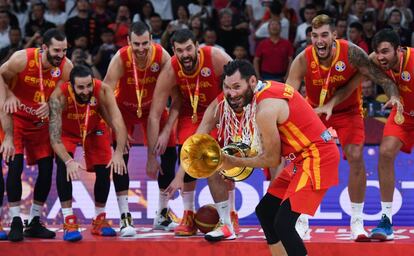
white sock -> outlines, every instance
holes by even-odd
[[[30,223],[35,216],[39,216],[40,217],[42,210],[42,205],[35,204],[33,203],[30,210],[30,213],[28,222]]]
[[[194,204],[194,197],[195,191],[184,191],[186,192],[182,192],[182,196],[183,200],[184,210],[189,210],[194,212],[195,211]]]
[[[229,194],[228,199],[230,210],[231,211],[236,211],[235,208],[235,190],[233,190],[235,189],[231,190],[227,193]]]
[[[12,206],[14,207],[9,207],[9,214],[11,218],[18,217],[20,217],[20,206]]]
[[[71,208],[62,208],[62,212],[64,220],[65,220],[67,216],[73,215],[73,209]]]
[[[159,191],[159,200],[158,213],[159,215],[164,208],[168,208],[168,203],[169,199],[167,194],[162,191]]]
[[[362,218],[363,214],[363,211],[364,203],[355,203],[351,202],[351,217],[357,217]]]
[[[381,204],[382,214],[384,214],[389,218],[391,223],[392,223],[392,202],[382,202],[381,200]]]
[[[117,196],[118,205],[121,216],[123,213],[127,213],[129,212],[128,199],[128,195],[121,195]]]
[[[215,203],[216,208],[218,212],[219,216],[220,219],[223,224],[228,224],[231,228],[232,226],[232,225],[230,217],[230,209],[228,200],[217,203]]]
[[[99,216],[98,215],[105,212],[105,207],[99,207],[95,206],[95,216]]]

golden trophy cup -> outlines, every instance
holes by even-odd
[[[252,151],[249,146],[243,143],[232,143],[221,149],[218,143],[214,138],[207,134],[196,134],[189,137],[184,143],[182,147],[180,156],[181,164],[186,173],[195,178],[205,178],[209,177],[218,171],[227,178],[236,181],[241,181],[248,178],[254,169],[253,167],[235,167],[229,170],[220,170],[220,166],[222,162],[222,154],[225,154],[240,157],[247,157],[254,156],[257,152]]]

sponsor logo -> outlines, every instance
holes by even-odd
[[[24,112],[29,114],[30,115],[36,116],[36,109],[34,107],[28,106],[22,103],[21,103],[19,107],[19,111],[20,110]]]
[[[401,79],[407,82],[410,81],[411,77],[409,72],[407,71],[403,71],[401,74]]]
[[[346,66],[344,62],[342,61],[338,61],[335,65],[335,70],[339,72],[343,72],[346,68]]]
[[[93,95],[90,100],[90,104],[89,102],[90,106],[96,106],[97,104],[97,100]]]
[[[209,77],[211,75],[211,71],[210,68],[206,67],[203,67],[200,72],[203,77]]]
[[[61,75],[61,71],[59,67],[55,67],[57,68],[52,68],[50,72],[51,76],[57,78],[55,77],[59,77]]]
[[[155,63],[152,64],[150,68],[151,72],[155,73],[159,71],[160,69],[159,64],[155,62]]]

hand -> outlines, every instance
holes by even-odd
[[[47,102],[41,102],[37,104],[41,105],[40,106],[36,111],[35,113],[37,116],[38,117],[44,119],[42,118],[47,118],[49,115],[49,107]]]
[[[66,166],[67,176],[67,181],[69,182],[74,180],[79,179],[79,172],[78,174],[79,169],[85,170],[82,168],[80,164],[72,159]]]
[[[13,140],[9,138],[5,138],[3,141],[3,142],[0,147],[0,153],[2,153],[2,156],[6,163],[9,163],[9,161],[13,161],[14,159],[15,153],[15,149],[14,145]]]
[[[317,115],[326,114],[326,118],[325,118],[327,122],[329,120],[332,114],[333,106],[330,106],[332,105],[328,103],[320,107],[315,108],[314,110]]]
[[[21,104],[20,100],[13,94],[10,94],[6,99],[5,103],[4,101],[3,110],[4,112],[10,114],[17,112]]]
[[[167,197],[170,198],[173,196],[176,191],[180,189],[181,190],[183,189],[184,183],[183,178],[179,176],[175,176],[175,177],[168,187],[164,190],[164,193],[167,194]]]
[[[235,166],[230,163],[230,159],[234,156],[231,156],[227,154],[222,154],[222,161],[218,169],[219,170],[228,170],[234,168]]]
[[[404,109],[402,103],[401,103],[399,98],[394,96],[391,96],[390,100],[386,102],[382,108],[383,111],[385,108],[396,107],[398,113],[402,114],[404,111]]]
[[[106,168],[109,168],[110,166],[110,171],[115,173],[119,175],[122,175],[127,174],[127,170],[123,157],[122,153],[115,151],[113,154],[111,161],[107,164]]]
[[[156,179],[157,179],[158,173],[159,171],[160,175],[164,175],[163,171],[160,165],[157,160],[156,156],[152,154],[149,154],[147,159],[146,172],[148,177],[155,180]]]
[[[169,35],[170,35],[175,31],[177,30],[176,26],[172,25],[173,24],[168,24],[166,29]]]
[[[163,154],[164,154],[168,144],[169,140],[169,134],[164,133],[166,132],[161,132],[161,134],[159,136],[153,152],[155,155],[159,156]]]

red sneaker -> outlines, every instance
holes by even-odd
[[[191,236],[196,234],[197,233],[197,229],[195,225],[194,216],[194,212],[189,210],[185,210],[184,213],[183,217],[181,220],[180,224],[175,228],[174,232],[176,236]]]
[[[102,213],[100,213],[92,222],[92,227],[91,232],[93,235],[106,236],[116,236],[116,233],[114,229],[112,229],[112,228],[106,219],[106,213],[104,212]]]

